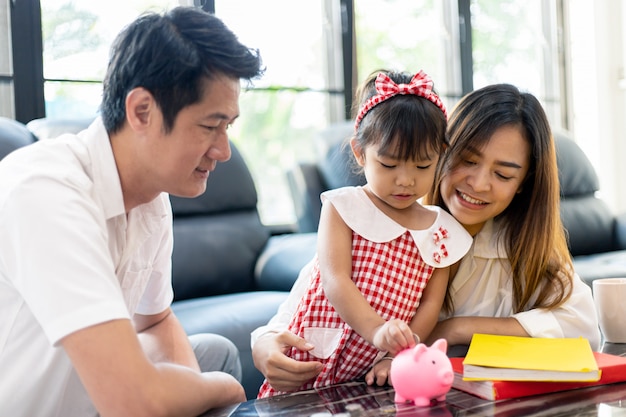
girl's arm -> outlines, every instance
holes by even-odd
[[[436,326],[438,318],[444,299],[447,290],[450,268],[440,268],[435,270],[423,292],[419,305],[414,316],[409,325],[412,331],[417,334],[421,342],[425,343],[430,334]],[[365,380],[368,385],[383,385],[388,382],[389,373],[391,360],[380,360],[365,374]]]
[[[373,309],[351,279],[352,269],[352,231],[345,223],[331,203],[323,203],[318,230],[318,242],[317,251],[319,259],[322,286],[327,297],[341,318],[347,323],[360,335],[381,350],[396,352],[403,348],[414,345],[413,333],[408,325],[400,320],[392,320],[387,322]]]
[[[439,268],[434,271],[432,276],[425,287],[418,307],[414,316],[409,325],[413,332],[418,335],[420,341],[425,342],[435,327],[437,323],[447,289],[449,274],[449,268]]]
[[[468,345],[474,333],[485,333],[518,336],[529,336],[515,318],[471,317],[453,317],[437,323],[431,334],[422,342],[430,346],[436,340],[442,338],[446,339],[449,346],[454,345]],[[365,374],[365,382],[369,385],[382,385],[388,382],[393,385],[393,381],[389,380],[389,374],[391,361],[387,360],[383,360],[374,364],[372,368]],[[418,312],[422,309],[422,304],[419,305]]]

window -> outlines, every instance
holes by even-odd
[[[458,16],[455,2],[448,0],[390,0],[382,2],[378,0],[359,0],[355,5],[355,23],[359,83],[373,71],[383,68],[416,73],[421,69],[432,77],[437,91],[445,105],[449,107],[462,95],[460,84],[460,62],[456,59],[450,59],[458,54]]]
[[[538,0],[525,1],[509,0],[500,1],[494,0],[472,0],[471,4],[474,75],[474,87],[478,88],[495,83],[510,83],[535,95],[542,103],[554,127],[559,127],[561,122],[560,95],[557,34],[558,27],[557,23],[555,3]]]
[[[161,11],[179,4],[174,0],[109,0],[105,2],[95,1],[41,0],[42,18],[44,86],[46,117],[55,118],[88,118],[96,115],[102,94],[102,83],[105,73],[110,45],[121,29],[144,11]]]
[[[239,147],[252,171],[259,193],[259,208],[263,221],[268,224],[292,223],[296,220],[285,171],[301,160],[310,160],[315,156],[314,135],[332,121],[342,119],[344,114],[343,83],[341,76],[341,41],[337,25],[331,22],[339,15],[336,1],[313,0],[298,3],[291,0],[274,0],[270,2],[257,2],[246,0],[216,0],[215,11],[247,46],[259,49],[266,68],[263,78],[254,82],[254,88],[243,93],[240,101],[241,115],[230,132],[231,138]]]
[[[0,116],[7,117],[12,117],[14,113],[13,80],[13,67],[12,62],[10,24],[9,20],[10,16],[10,11],[9,2],[0,4],[0,34],[0,67]]]
[[[263,78],[254,83],[253,89],[243,91],[240,102],[242,116],[230,131],[231,139],[238,145],[252,171],[259,193],[259,208],[264,222],[268,224],[294,223],[295,218],[284,171],[301,159],[313,158],[315,153],[312,136],[331,121],[341,119],[344,113],[343,84],[341,68],[341,45],[336,24],[330,23],[339,13],[330,2],[321,0],[298,3],[287,0],[273,0],[272,9],[282,13],[270,13],[267,3],[242,0],[215,1],[216,12],[247,46],[260,49],[267,70]],[[46,118],[90,117],[95,115],[99,105],[109,46],[119,31],[144,10],[159,11],[179,5],[176,1],[119,0],[113,5],[109,2],[73,2],[66,0],[42,0]],[[327,54],[327,50],[338,50],[337,54]],[[259,30],[259,21],[265,26]]]
[[[415,72],[422,68],[435,80],[435,85],[445,104],[450,107],[463,95],[461,84],[461,71],[469,72],[474,89],[488,84],[508,82],[534,94],[541,100],[554,124],[560,124],[558,58],[556,6],[554,2],[507,0],[470,0],[469,7],[471,18],[471,68],[461,68],[460,54],[463,34],[460,28],[465,21],[457,6],[465,1],[435,0],[359,0],[355,5],[355,20],[359,79],[363,78],[373,70],[384,67]]]
[[[179,4],[209,6],[239,37],[244,44],[259,49],[267,69],[264,77],[242,92],[240,102],[241,116],[230,131],[231,138],[239,147],[251,169],[259,194],[259,210],[265,224],[288,224],[296,221],[285,173],[293,164],[316,158],[315,134],[329,125],[346,119],[354,88],[372,71],[383,67],[414,72],[422,68],[433,77],[437,91],[450,109],[466,91],[494,82],[510,82],[537,95],[546,108],[554,127],[560,126],[563,115],[561,95],[562,85],[557,42],[557,2],[537,0],[311,0],[300,2],[289,0],[256,1],[252,0],[110,0],[106,2],[59,0],[41,0],[43,36],[43,67],[46,116],[52,118],[81,118],[95,116],[99,103],[109,46],[121,28],[145,10],[161,11]],[[0,59],[0,89],[10,84],[11,65]],[[8,42],[0,36],[0,55],[5,56],[1,45]],[[0,12],[0,22],[7,17]]]

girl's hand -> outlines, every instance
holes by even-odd
[[[407,323],[401,320],[394,319],[386,322],[377,329],[374,332],[373,344],[380,350],[390,352],[392,356],[404,349],[413,347],[416,343],[415,335]]]
[[[389,377],[390,370],[392,359],[393,358],[389,356],[385,356],[384,358],[375,363],[373,367],[366,373],[365,377],[365,381],[367,385],[371,385],[375,384],[379,386],[385,385],[387,383],[391,384],[391,381]]]

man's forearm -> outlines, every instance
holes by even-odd
[[[172,312],[171,312],[157,322],[141,331],[138,334],[143,349],[150,360],[154,363],[174,363],[188,367],[199,372],[200,370],[198,363],[187,336],[179,321]]]

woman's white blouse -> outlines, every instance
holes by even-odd
[[[575,273],[571,297],[560,307],[553,309],[537,308],[514,314],[513,309],[513,294],[511,282],[511,268],[503,245],[498,246],[493,221],[488,221],[474,239],[474,243],[462,261],[451,285],[450,290],[455,309],[452,316],[514,317],[531,337],[583,337],[589,340],[592,348],[596,351],[600,346],[600,334],[596,312],[590,288]],[[442,314],[441,319],[449,317]]]

